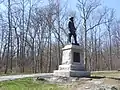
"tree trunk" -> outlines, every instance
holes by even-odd
[[[87,29],[86,24],[86,20],[84,20],[84,61],[85,69],[87,69]]]
[[[8,63],[10,56],[10,40],[11,32],[10,34],[11,30],[11,9],[10,0],[8,0],[8,22],[9,26],[8,39],[8,45],[7,49],[8,47],[7,52],[7,58],[5,68],[5,73],[4,71],[5,75],[8,71]]]

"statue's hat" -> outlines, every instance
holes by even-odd
[[[74,18],[75,17],[70,17],[70,20],[73,20]]]

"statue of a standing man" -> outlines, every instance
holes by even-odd
[[[74,25],[74,17],[71,17],[69,23],[68,22],[68,27],[70,32],[69,35],[69,39],[68,37],[70,44],[71,42],[71,36],[73,35],[75,43],[75,45],[78,45],[76,37],[76,29]]]

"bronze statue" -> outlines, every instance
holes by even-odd
[[[71,44],[71,36],[73,35],[75,43],[75,45],[78,45],[76,37],[76,29],[74,25],[74,17],[71,17],[69,22],[68,25],[69,31],[70,31],[68,39]]]

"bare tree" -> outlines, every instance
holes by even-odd
[[[111,22],[106,23],[106,26],[108,31],[108,35],[109,35],[109,63],[110,63],[110,68],[109,69],[112,70],[112,33],[111,33],[111,26],[112,26],[112,22],[114,17],[114,10],[111,10],[109,15],[106,16],[108,17],[108,20],[106,20]],[[109,16],[110,15],[110,16]],[[109,16],[109,17],[108,16]]]
[[[95,28],[100,25],[107,22],[103,21],[103,20],[105,16],[108,11],[106,9],[101,13],[100,14],[97,20],[96,19],[96,23],[95,23],[91,26],[89,28],[89,24],[88,26],[89,22],[88,24],[90,17],[91,19],[91,14],[92,16],[94,11],[95,12],[98,8],[100,5],[101,5],[99,0],[91,0],[93,1],[89,0],[91,1],[85,0],[78,0],[78,5],[77,6],[80,13],[80,17],[82,18],[82,23],[84,34],[84,63],[87,70],[87,62],[88,64],[87,55],[88,57],[87,52],[87,35],[88,31]]]

